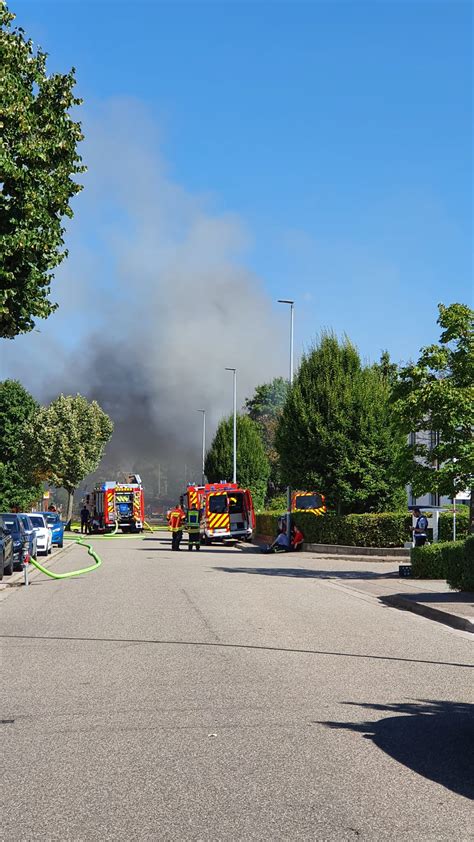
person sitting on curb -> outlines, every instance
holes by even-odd
[[[284,523],[280,529],[274,541],[271,545],[266,547],[262,549],[262,552],[267,554],[271,553],[275,553],[288,552],[290,549],[290,543],[287,536],[286,531],[286,523]]]
[[[303,549],[304,536],[298,527],[294,524],[291,531],[291,549],[294,551],[299,551]]]

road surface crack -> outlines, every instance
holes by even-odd
[[[208,619],[203,612],[195,602],[187,591],[183,588],[181,588],[181,591],[187,601],[194,611],[198,616],[215,642],[220,642],[220,638],[219,636],[212,627]]]

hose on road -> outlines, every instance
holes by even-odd
[[[64,573],[56,573],[46,568],[34,559],[30,557],[30,563],[47,576],[54,579],[65,579],[84,574],[96,569],[102,564],[102,560],[94,550],[92,545],[81,538],[67,538],[65,539],[88,548],[88,553],[94,560],[94,564],[82,569]]]

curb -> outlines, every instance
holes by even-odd
[[[326,556],[333,555],[344,560],[358,560],[358,557],[375,561],[383,561],[410,560],[410,550],[399,547],[393,548],[371,547],[358,547],[342,545],[329,545],[323,544],[303,543],[303,552],[310,552]],[[275,536],[255,535],[255,541],[271,544]]]
[[[470,633],[474,633],[474,623],[467,618],[438,609],[432,607],[419,602],[413,601],[399,595],[378,596],[379,601],[385,604],[398,609],[408,611],[449,626],[455,629]]]
[[[355,556],[362,556],[384,558],[391,560],[398,559],[410,559],[410,550],[399,547],[389,548],[391,547],[363,547],[306,543],[303,546],[304,551],[329,555],[344,556],[348,557]]]

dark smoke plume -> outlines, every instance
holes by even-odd
[[[194,410],[205,408],[208,420],[208,443],[219,419],[232,410],[232,381],[226,366],[237,367],[239,404],[252,392],[254,386],[286,371],[286,325],[281,314],[276,315],[259,279],[246,269],[244,260],[250,237],[238,217],[215,210],[210,199],[191,195],[166,176],[155,126],[138,102],[118,99],[100,107],[85,122],[84,159],[89,169],[83,193],[76,199],[75,216],[68,235],[70,256],[53,281],[53,296],[61,308],[34,333],[3,344],[0,376],[18,378],[42,401],[50,400],[60,392],[84,394],[97,400],[115,421],[115,432],[99,472],[133,469],[146,475],[166,470],[171,484],[200,476],[201,417]]]

